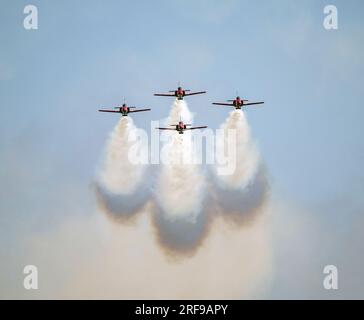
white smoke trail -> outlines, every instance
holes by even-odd
[[[172,133],[163,133],[171,139],[164,144],[162,152],[162,160],[163,164],[160,177],[156,190],[156,196],[158,203],[166,218],[172,221],[182,218],[191,222],[195,222],[197,215],[201,212],[203,203],[204,177],[199,169],[198,165],[193,164],[194,156],[191,133],[187,132],[180,134],[176,132],[170,131]],[[189,110],[187,104],[181,100],[176,100],[165,125],[177,124],[181,119],[184,123],[192,124],[193,116]]]
[[[253,180],[257,173],[260,162],[260,156],[258,151],[252,140],[249,125],[243,111],[239,110],[234,110],[229,115],[225,122],[220,126],[224,131],[223,135],[217,138],[217,142],[218,152],[224,153],[224,156],[229,159],[229,152],[226,148],[229,143],[229,137],[228,133],[230,130],[234,130],[236,139],[236,150],[235,159],[230,159],[236,162],[235,170],[232,174],[226,175],[222,175],[218,174],[219,164],[215,167],[218,180],[222,186],[229,189],[242,190]]]
[[[221,127],[224,133],[221,138],[220,145],[227,145],[229,139],[228,130],[234,130],[236,134],[236,147],[235,160],[237,164],[235,172],[229,176],[217,176],[214,186],[206,181],[205,173],[194,157],[197,156],[192,141],[191,131],[185,131],[183,135],[175,131],[162,131],[161,135],[163,144],[161,158],[162,162],[157,179],[151,179],[152,174],[145,179],[145,166],[130,162],[128,154],[132,147],[143,151],[143,146],[134,141],[137,131],[131,118],[123,117],[112,132],[107,148],[105,164],[100,176],[101,188],[95,189],[103,211],[120,222],[128,222],[148,201],[150,194],[150,185],[155,183],[154,192],[154,198],[149,207],[152,213],[152,223],[160,246],[167,254],[192,256],[200,248],[210,232],[213,218],[218,213],[222,214],[224,218],[240,224],[245,222],[246,218],[255,217],[264,207],[268,186],[265,174],[259,167],[259,155],[251,139],[249,127],[246,119],[241,111],[233,111]],[[186,103],[176,99],[164,126],[177,125],[181,120],[186,124],[192,124],[193,117]]]
[[[100,182],[102,186],[112,193],[124,195],[133,193],[141,182],[145,168],[145,166],[139,163],[132,163],[129,158],[129,152],[131,148],[135,148],[138,152],[143,153],[143,147],[141,142],[136,141],[136,128],[131,117],[122,117],[112,132],[106,149],[106,155],[104,165],[99,177]]]
[[[179,123],[177,122],[181,120],[185,123],[192,123],[193,121],[193,114],[189,109],[186,102],[184,100],[180,100],[176,99],[173,105],[170,113],[167,119],[165,124],[168,126],[170,124],[174,124]]]

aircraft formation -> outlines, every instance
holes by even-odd
[[[180,86],[175,90],[171,90],[166,93],[155,93],[154,96],[175,97],[179,100],[183,100],[185,96],[189,96],[201,94],[205,94],[207,91],[202,91],[192,92],[189,90],[184,89]],[[236,98],[231,100],[227,100],[227,102],[213,102],[212,105],[227,106],[231,106],[238,110],[246,106],[253,105],[263,104],[263,101],[255,102],[248,102],[250,100],[242,99],[238,96]],[[129,113],[142,112],[152,110],[149,108],[139,109],[133,106],[128,106],[125,102],[121,106],[117,106],[112,109],[114,110],[106,109],[100,109],[99,112],[119,113],[123,116],[128,116]],[[207,128],[207,126],[203,126],[191,127],[191,124],[186,124],[181,120],[176,124],[171,124],[170,127],[164,128],[155,128],[161,130],[171,130],[176,131],[180,134],[182,134],[187,130],[191,130]]]

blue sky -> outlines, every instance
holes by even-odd
[[[151,96],[153,92],[171,90],[179,83],[194,90],[208,90],[208,95],[194,97],[188,100],[189,106],[196,114],[195,122],[217,128],[227,115],[227,110],[210,105],[214,101],[232,98],[237,92],[248,99],[266,101],[264,106],[250,109],[246,112],[255,138],[269,170],[274,198],[287,200],[315,215],[322,225],[329,225],[332,238],[346,225],[350,229],[352,224],[363,211],[363,177],[364,143],[362,137],[364,65],[363,1],[287,1],[107,1],[76,2],[72,1],[31,1],[38,7],[39,30],[29,32],[23,28],[23,8],[29,1],[1,1],[0,13],[0,117],[2,121],[0,128],[0,197],[1,225],[8,229],[3,234],[5,241],[13,242],[25,230],[38,230],[61,219],[64,215],[73,214],[75,203],[82,208],[93,208],[94,201],[87,186],[92,182],[107,135],[117,121],[116,117],[97,114],[98,107],[119,104],[125,98],[130,104],[151,107],[153,112],[139,114],[133,118],[138,126],[149,130],[149,121],[166,117],[171,101]],[[328,4],[337,5],[339,15],[339,30],[326,31],[323,27],[323,7]],[[58,209],[50,211],[48,204],[60,201],[64,200]]]

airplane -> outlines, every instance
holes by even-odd
[[[236,110],[237,109],[242,109],[243,106],[254,105],[260,104],[264,104],[264,102],[251,102],[245,103],[250,100],[241,99],[238,95],[234,100],[226,100],[231,103],[211,103],[215,105],[230,106],[234,106]]]
[[[206,93],[206,91],[195,92],[191,92],[191,90],[185,90],[180,86],[176,89],[178,90],[170,90],[168,94],[161,94],[157,93],[153,95],[156,96],[172,96],[177,97],[178,100],[183,100],[184,97],[193,95],[202,94]],[[187,92],[190,92],[188,94]]]
[[[202,126],[186,128],[189,126],[191,126],[191,124],[184,124],[183,121],[179,121],[179,123],[175,125],[176,124],[169,125],[172,127],[176,127],[174,128],[157,128],[155,129],[164,130],[174,130],[178,131],[179,134],[183,134],[185,130],[191,130],[207,128],[207,126]]]
[[[123,115],[121,116],[126,116],[130,113],[137,112],[150,111],[151,109],[149,108],[145,109],[135,109],[136,107],[130,107],[125,104],[124,102],[122,106],[114,107],[114,109],[119,109],[117,110],[106,110],[102,109],[97,111],[102,112],[107,112],[116,113],[120,113]],[[133,109],[134,109],[136,110],[130,110]]]

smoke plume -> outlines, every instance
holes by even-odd
[[[136,128],[131,117],[122,117],[112,132],[107,143],[105,158],[98,180],[95,186],[95,191],[100,207],[111,217],[121,221],[127,220],[143,206],[149,197],[150,184],[152,179],[145,179],[148,168],[143,164],[133,160],[131,150],[136,154],[141,154],[145,151],[141,141],[137,140]]]
[[[115,194],[132,194],[140,184],[144,169],[143,165],[134,163],[129,160],[129,153],[131,148],[135,146],[136,132],[136,128],[131,117],[121,117],[119,122],[112,132],[107,146],[105,163],[100,175],[100,181],[103,187]],[[142,145],[137,145],[141,152]]]
[[[237,140],[233,146],[236,150],[233,155],[236,165],[229,175],[220,175],[218,163],[211,174],[195,161],[195,151],[191,131],[179,134],[175,131],[162,131],[161,136],[162,141],[161,164],[157,170],[151,170],[140,164],[130,162],[128,156],[132,147],[142,154],[144,146],[135,142],[136,129],[130,117],[123,117],[113,131],[107,145],[104,165],[100,174],[99,182],[95,188],[100,206],[107,215],[122,223],[127,222],[139,212],[147,210],[151,217],[152,229],[160,249],[170,258],[192,257],[203,247],[220,216],[229,222],[239,226],[252,223],[266,207],[269,188],[265,170],[256,147],[252,140],[248,123],[243,111],[237,110],[230,113],[221,127],[223,134],[218,138],[217,147],[223,152],[230,152],[226,148],[230,140],[229,131],[233,131]],[[193,124],[193,116],[185,101],[176,99],[164,124],[172,129],[180,120],[187,124]],[[231,155],[226,154],[227,160],[231,159]],[[149,202],[147,209],[144,205]]]
[[[130,117],[122,117],[109,138],[105,152],[105,157],[95,188],[100,207],[106,215],[88,214],[81,218],[74,216],[60,228],[27,241],[29,255],[25,261],[31,261],[42,270],[42,288],[36,292],[38,298],[69,298],[168,299],[226,299],[264,297],[265,291],[269,289],[271,276],[270,224],[269,215],[262,214],[266,203],[267,180],[264,168],[261,164],[250,136],[247,122],[242,112],[232,112],[222,128],[235,128],[240,137],[237,155],[237,169],[229,178],[209,173],[199,165],[183,162],[183,156],[194,156],[190,143],[191,136],[187,131],[182,135],[172,131],[165,134],[168,139],[163,145],[166,161],[155,171],[156,177],[152,178],[150,168],[129,160],[129,151],[143,152],[144,146],[127,138],[135,134],[136,129]],[[179,120],[192,123],[192,116],[185,102],[176,100],[165,125],[175,124]],[[27,297],[27,290],[21,290],[21,296]],[[66,266],[59,261],[68,261]],[[105,216],[114,218],[105,220]]]
[[[203,237],[206,233],[209,220],[208,213],[204,204],[206,184],[204,175],[201,170],[200,165],[194,164],[194,156],[191,132],[186,130],[183,135],[176,132],[169,133],[167,130],[164,134],[168,140],[163,146],[162,155],[162,165],[160,174],[155,191],[154,223],[157,234],[157,238],[162,247],[168,251],[176,251],[180,253],[190,252],[195,250],[201,242]],[[187,124],[192,124],[193,117],[186,103],[180,100],[176,100],[173,106],[165,124],[166,126],[175,125],[181,120]]]
[[[255,176],[260,163],[260,159],[258,151],[252,140],[249,126],[246,118],[242,110],[235,110],[230,113],[228,117],[221,127],[224,133],[223,133],[222,137],[218,137],[217,146],[219,152],[224,153],[224,156],[230,161],[234,161],[234,173],[224,175],[218,173],[219,165],[216,166],[216,171],[220,185],[228,189],[243,190],[252,180]],[[232,155],[228,153],[232,151],[226,148],[228,147],[230,138],[229,131],[233,133],[236,140],[236,142],[233,146],[236,152]]]
[[[249,125],[244,113],[242,110],[233,110],[229,115],[225,122],[220,126],[224,133],[218,137],[217,145],[218,152],[225,153],[224,155],[233,165],[233,169],[231,173],[227,174],[219,174],[220,167],[218,163],[213,170],[215,174],[212,178],[214,181],[214,197],[217,205],[220,209],[220,213],[225,218],[239,225],[243,224],[254,218],[260,213],[264,212],[269,194],[269,187],[266,169],[261,161],[259,153],[252,139]],[[232,136],[229,136],[229,131],[233,133],[235,140],[233,156],[231,156],[231,150],[227,147]]]

